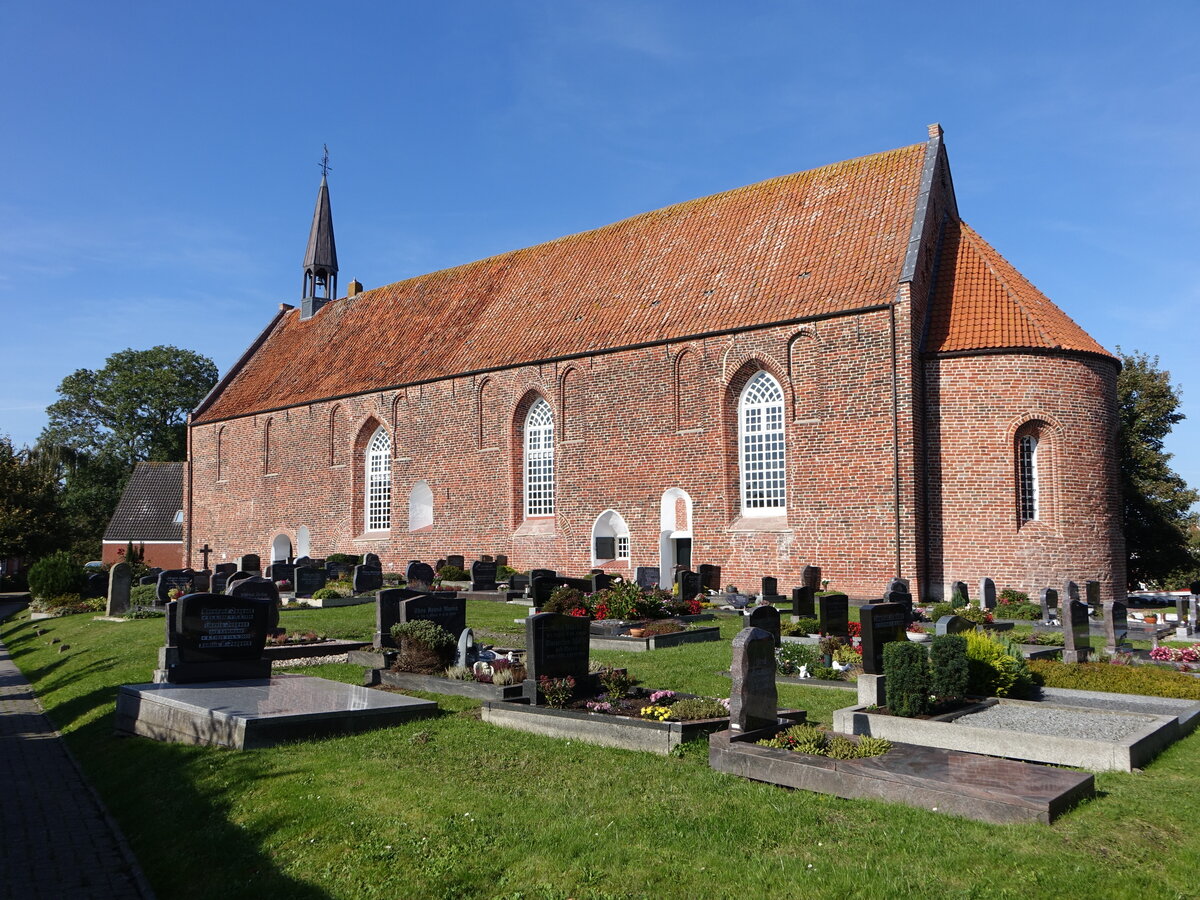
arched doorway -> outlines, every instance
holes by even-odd
[[[285,561],[292,557],[292,545],[289,537],[284,534],[279,534],[272,540],[271,545],[270,558],[272,562],[281,561]]]
[[[671,488],[664,492],[661,503],[660,520],[660,583],[670,587],[674,582],[674,573],[676,566],[691,568],[692,522],[692,501],[687,492],[679,488]]]

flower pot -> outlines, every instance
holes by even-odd
[[[1157,624],[1158,620],[1158,616],[1155,614],[1148,614],[1143,616],[1143,621],[1148,624]]]
[[[630,637],[640,638],[645,636],[645,628],[632,628],[627,632]]]
[[[927,642],[931,640],[931,635],[927,632],[923,631],[919,633],[915,632],[906,632],[908,639],[913,642]]]

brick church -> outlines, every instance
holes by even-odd
[[[184,503],[190,563],[199,567],[197,546],[212,544],[219,562],[250,551],[269,557],[376,552],[390,570],[411,560],[505,552],[515,568],[548,567],[576,576],[594,567],[630,575],[634,566],[721,565],[725,582],[753,586],[762,574],[793,586],[806,563],[819,564],[832,587],[860,598],[878,597],[892,576],[907,577],[923,598],[940,597],[956,579],[1032,591],[1069,580],[1100,580],[1106,600],[1124,595],[1125,571],[1115,451],[1117,361],[960,218],[940,126],[922,143],[782,177],[636,216],[601,228],[365,291],[355,282],[338,298],[337,260],[327,182],[321,179],[298,306],[284,305],[191,417]]]

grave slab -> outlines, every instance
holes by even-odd
[[[415,717],[432,714],[438,708],[435,702],[372,690],[368,688],[302,675],[277,675],[269,679],[185,684],[129,684],[119,688],[116,713],[116,731],[167,742],[249,749],[272,746],[284,741],[350,733],[400,724]]]

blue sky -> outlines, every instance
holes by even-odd
[[[1177,472],[1200,487],[1200,68],[1196,63],[1200,4],[1082,4],[610,2],[282,3],[36,2],[0,6],[4,188],[0,195],[0,429],[20,444],[35,441],[61,378],[125,348],[172,344],[207,354],[225,371],[283,302],[299,302],[302,258],[326,142],[343,288],[352,276],[370,287],[601,225],[644,211],[780,175],[924,140],[928,122],[943,124],[962,216],[1104,346],[1156,354],[1183,392],[1184,421],[1169,442]]]

